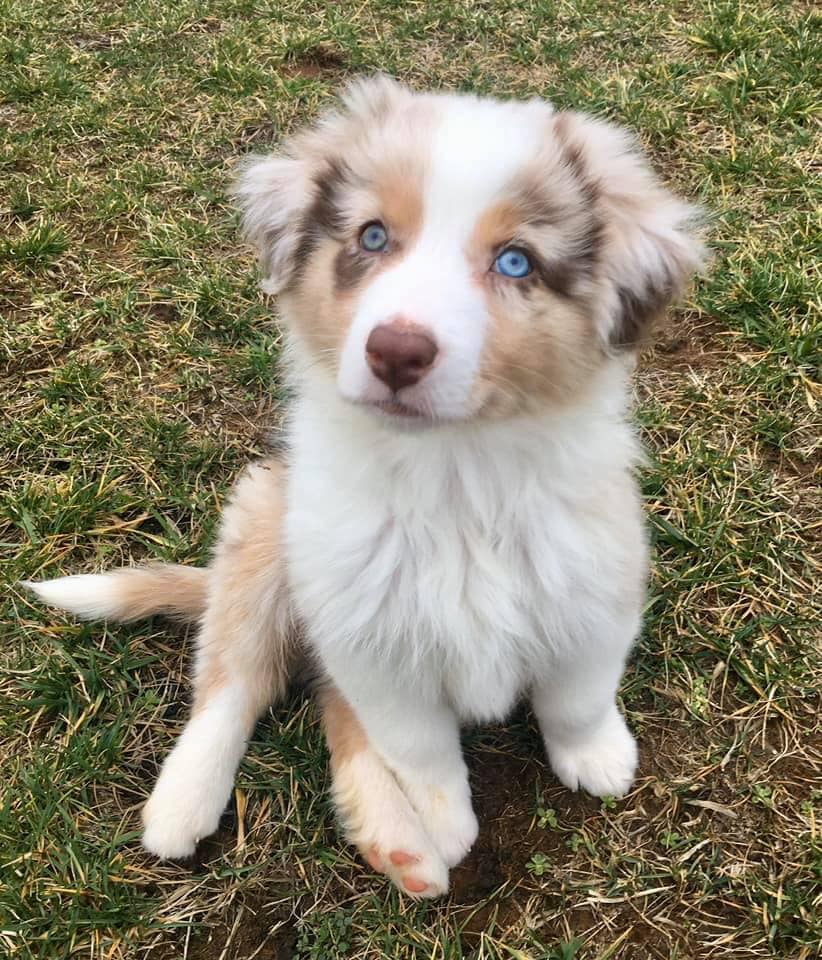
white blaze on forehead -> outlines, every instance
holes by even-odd
[[[462,231],[467,240],[480,216],[499,196],[523,168],[533,161],[544,138],[546,120],[552,109],[544,103],[517,103],[447,97],[438,104],[440,116],[431,144],[424,203],[424,235],[437,231]]]

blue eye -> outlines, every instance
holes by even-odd
[[[506,276],[513,278],[521,278],[530,274],[533,268],[530,260],[526,254],[520,249],[514,247],[510,247],[503,250],[498,256],[494,264],[494,270]]]
[[[374,253],[384,250],[388,242],[388,237],[386,229],[382,223],[376,221],[366,225],[362,230],[359,240],[361,246],[364,250]]]

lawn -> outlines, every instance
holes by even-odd
[[[337,957],[514,960],[683,960],[817,957],[822,935],[822,736],[820,732],[819,553],[820,316],[818,135],[822,25],[809,3],[555,0],[551,2],[220,0],[55,0],[0,0],[0,671],[0,952],[12,958],[115,960],[330,960]],[[153,559],[204,562],[226,490],[242,465],[265,451],[267,431],[281,416],[275,309],[259,291],[226,194],[236,162],[312,116],[345,77],[378,68],[418,86],[452,87],[509,95],[539,95],[618,120],[636,130],[663,176],[707,209],[713,265],[645,358],[637,378],[638,417],[650,457],[642,477],[656,559],[644,630],[622,687],[622,702],[641,743],[641,774],[627,799],[602,801],[571,794],[551,777],[532,717],[524,710],[503,727],[466,731],[466,747],[482,829],[478,843],[442,902],[412,904],[362,865],[337,832],[328,795],[327,757],[313,704],[298,692],[259,723],[220,832],[190,863],[159,864],[139,848],[139,810],[187,712],[190,636],[160,620],[128,627],[80,623],[35,605],[15,581]]]

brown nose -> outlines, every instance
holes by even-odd
[[[379,325],[370,333],[366,345],[366,352],[368,363],[375,376],[395,391],[416,384],[432,366],[437,353],[437,345],[430,336],[417,327],[409,327],[393,323]]]

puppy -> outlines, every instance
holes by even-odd
[[[161,612],[200,620],[191,719],[166,762],[144,812],[144,846],[163,858],[192,855],[198,840],[216,830],[255,719],[285,688],[293,660],[304,651],[324,677],[318,691],[331,757],[334,795],[343,824],[366,860],[413,897],[436,896],[448,890],[448,870],[465,856],[478,834],[459,737],[461,724],[502,719],[526,696],[537,716],[552,769],[566,786],[599,795],[625,795],[635,774],[638,749],[614,700],[627,656],[639,628],[649,559],[634,469],[641,455],[628,415],[629,377],[638,344],[702,262],[704,250],[694,231],[694,209],[662,188],[626,132],[578,113],[558,112],[541,100],[514,102],[451,94],[422,94],[380,77],[351,83],[338,107],[286,142],[279,154],[250,161],[235,187],[247,236],[258,249],[266,292],[277,294],[287,337],[284,372],[294,390],[285,458],[253,465],[240,480],[226,509],[212,563],[205,571],[167,565],[29,584],[42,599],[84,617],[129,620]]]

